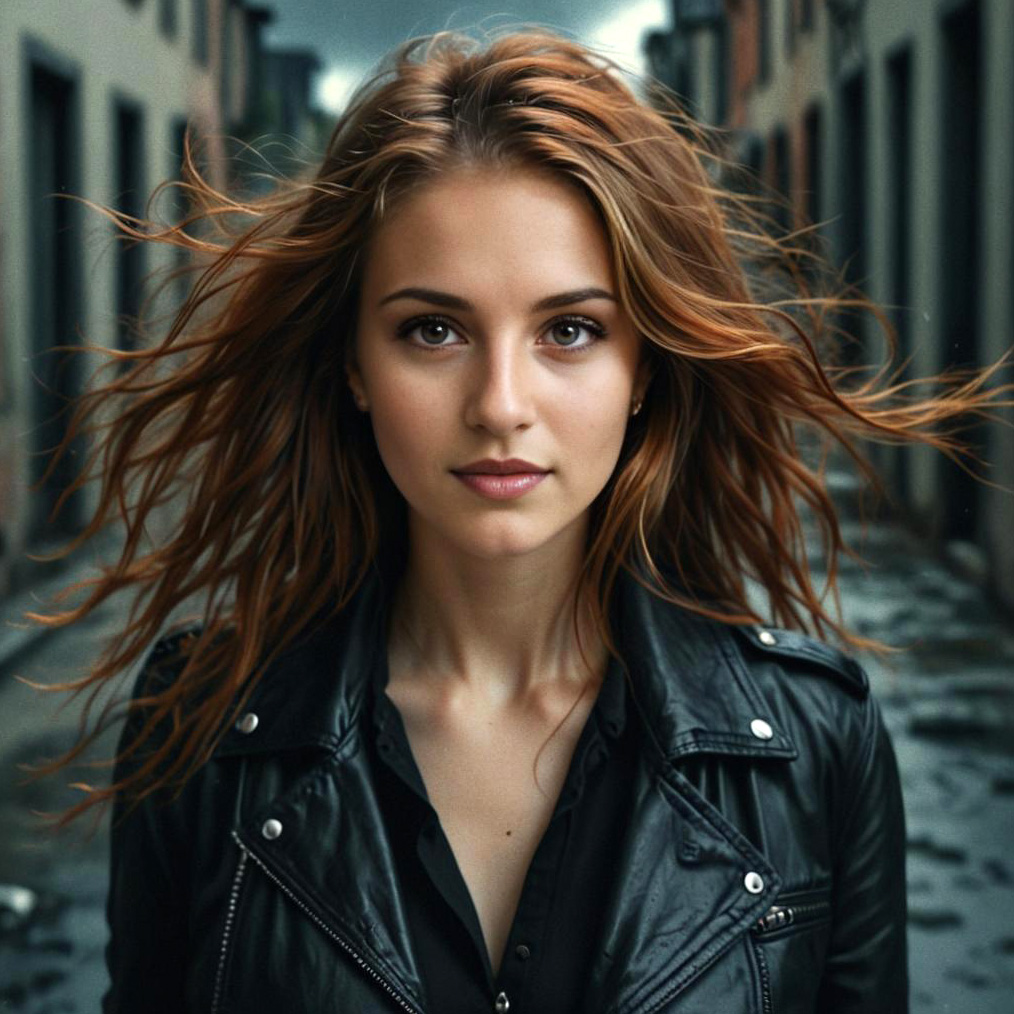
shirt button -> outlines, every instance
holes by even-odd
[[[505,992],[500,992],[497,996],[495,1001],[494,1008],[495,1014],[506,1014],[510,1007],[510,1002]]]
[[[754,871],[749,871],[744,878],[744,885],[747,891],[753,894],[760,894],[764,889],[764,882],[762,877]]]
[[[515,953],[518,958],[522,960],[527,960],[531,954],[530,950],[527,946],[522,944],[516,947]]]
[[[259,721],[258,715],[252,712],[248,712],[237,722],[236,727],[239,731],[245,734],[251,733],[257,728]]]
[[[776,645],[777,641],[774,635],[769,630],[761,629],[758,633],[758,637],[761,643],[770,646]]]
[[[750,729],[753,735],[757,738],[767,740],[772,738],[773,734],[773,730],[769,723],[762,719],[757,718],[751,721]]]
[[[269,840],[277,839],[282,834],[282,823],[276,819],[272,818],[266,821],[263,825],[261,831],[263,837]]]

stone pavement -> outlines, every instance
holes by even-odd
[[[851,563],[844,567],[840,581],[844,616],[855,631],[909,650],[892,657],[861,656],[893,739],[902,779],[908,838],[909,934],[912,1010],[918,1014],[1009,1014],[1014,1008],[1014,636],[1012,620],[998,615],[978,590],[929,557],[917,539],[903,529],[889,525],[871,526],[862,539],[856,522],[845,525],[846,538],[872,566],[865,570]]]
[[[908,829],[912,1014],[1009,1014],[1014,1004],[1014,625],[992,609],[977,589],[940,566],[913,535],[888,522],[871,525],[863,538],[856,520],[845,521],[846,537],[871,565],[867,570],[845,560],[840,581],[845,620],[860,632],[910,650],[887,660],[863,656],[892,734],[902,774]],[[56,702],[12,680],[13,672],[49,682],[80,671],[118,622],[119,611],[111,606],[87,625],[51,633],[0,660],[0,815],[5,832],[0,847],[0,946],[0,1013],[79,1014],[96,1011],[106,982],[103,964],[106,843],[103,830],[87,844],[40,836],[31,809],[57,810],[74,796],[57,782],[19,788],[13,764],[64,748],[72,741],[78,715],[72,705],[57,714]],[[849,476],[838,476],[838,496],[849,499]],[[98,747],[110,753],[115,730]]]

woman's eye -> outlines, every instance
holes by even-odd
[[[585,351],[607,335],[606,329],[592,320],[583,318],[561,318],[549,324],[544,332],[552,339],[548,344],[560,350]],[[407,339],[418,333],[419,341],[412,341],[414,346],[433,350],[447,348],[453,344],[446,341],[449,335],[456,333],[452,322],[440,317],[427,317],[410,319],[397,330],[398,338]],[[581,332],[589,334],[589,340],[581,341]]]
[[[397,333],[399,338],[406,339],[418,332],[421,338],[421,344],[426,347],[435,348],[446,347],[443,343],[447,336],[448,332],[453,332],[453,328],[450,323],[440,318],[417,318],[407,322],[399,328]]]
[[[555,337],[563,339],[559,347],[565,348],[586,349],[605,336],[605,328],[589,320],[570,318],[554,322],[549,329],[549,333]],[[586,332],[591,336],[590,340],[580,343],[580,335],[582,331]]]

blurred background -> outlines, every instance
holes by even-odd
[[[158,182],[178,177],[185,128],[199,140],[200,166],[222,190],[259,187],[257,173],[300,169],[321,153],[350,92],[393,45],[421,32],[528,22],[554,28],[671,87],[698,118],[728,130],[731,156],[788,199],[783,226],[815,221],[846,276],[890,309],[911,377],[995,361],[1011,346],[1014,325],[1014,1],[1006,0],[550,0],[509,4],[310,0],[0,0],[0,676],[0,1011],[94,1012],[104,987],[106,841],[103,829],[90,841],[44,836],[33,813],[71,802],[62,777],[26,787],[17,766],[66,749],[75,739],[79,711],[14,680],[15,674],[49,683],[80,674],[123,622],[123,607],[112,601],[84,624],[50,634],[22,621],[23,613],[112,553],[116,535],[57,563],[29,559],[63,546],[87,521],[97,490],[86,488],[49,516],[89,449],[80,445],[39,490],[31,491],[67,428],[66,402],[87,380],[81,356],[63,360],[49,349],[81,341],[127,349],[136,339],[124,319],[139,312],[148,274],[182,264],[177,251],[125,246],[100,216],[52,194],[71,193],[139,215]],[[844,618],[854,629],[908,650],[892,659],[864,658],[895,740],[907,801],[912,1011],[1010,1012],[1014,1002],[1014,495],[973,481],[935,451],[873,447],[872,454],[892,499],[861,518],[862,485],[843,463],[829,477],[850,539],[867,564],[848,563],[841,576]],[[986,422],[965,433],[1000,486],[1014,487],[1014,429]],[[157,207],[169,221],[186,214],[186,201],[171,191]],[[162,295],[167,312],[186,295],[185,282]],[[873,332],[863,335],[875,357],[884,351]],[[115,731],[98,747],[111,753]]]

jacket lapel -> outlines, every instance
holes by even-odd
[[[679,771],[680,759],[702,753],[790,760],[798,754],[795,746],[773,721],[726,625],[687,612],[649,592],[626,570],[617,581],[619,638],[634,688],[635,704],[647,737],[633,803],[633,816],[617,865],[617,880],[607,900],[602,944],[590,977],[589,1007],[615,1014],[649,1014],[671,1001],[738,940],[769,905],[783,884],[778,871]],[[750,726],[758,718],[773,726],[771,738],[761,739]]]
[[[732,945],[765,910],[782,885],[778,870],[677,770],[680,759],[700,752],[788,760],[797,756],[796,747],[772,719],[730,632],[723,624],[698,617],[653,595],[625,570],[617,580],[618,638],[635,690],[634,703],[646,736],[638,780],[631,786],[633,818],[616,866],[616,884],[606,899],[602,946],[593,965],[588,999],[591,1007],[615,1014],[649,1014],[674,997]],[[230,730],[219,748],[219,756],[321,748],[323,761],[289,790],[247,815],[238,831],[240,841],[283,887],[296,895],[408,1006],[422,1011],[423,989],[396,880],[393,860],[362,749],[361,720],[368,673],[384,643],[385,596],[378,573],[368,576],[347,609],[292,649],[267,671],[249,706],[261,718],[254,735]],[[286,831],[272,842],[261,835],[266,820],[279,819]],[[758,718],[770,724],[772,736],[762,739],[751,728]]]
[[[423,1012],[425,995],[417,962],[410,944],[410,932],[393,858],[367,765],[361,761],[362,743],[357,734],[347,746],[282,795],[261,806],[244,820],[237,833],[239,842],[287,895],[405,1010]],[[284,831],[270,840],[262,832],[270,820],[278,821]]]
[[[226,735],[216,755],[275,754],[296,749],[320,749],[322,761],[286,791],[263,802],[245,816],[237,832],[238,840],[271,878],[387,992],[406,1010],[423,1011],[424,994],[389,842],[364,751],[364,705],[368,674],[383,643],[384,602],[376,575],[371,575],[339,617],[327,622],[267,670],[248,707],[259,719],[254,733],[244,734],[238,726]],[[283,832],[270,840],[263,833],[268,821],[279,821]]]

